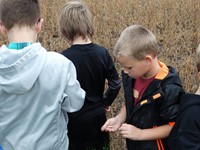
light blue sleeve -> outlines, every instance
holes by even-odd
[[[81,88],[79,83],[77,79],[76,71],[75,67],[72,62],[69,62],[67,67],[68,69],[66,78],[67,78],[65,91],[64,91],[62,103],[62,109],[67,112],[75,112],[79,110],[80,110],[83,105],[85,98],[85,91]]]

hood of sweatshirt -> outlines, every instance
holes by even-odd
[[[2,90],[8,93],[18,94],[26,92],[32,88],[40,73],[43,67],[46,57],[46,50],[42,47],[40,43],[34,43],[20,50],[18,50],[8,49],[6,45],[3,45],[0,49],[0,90]]]

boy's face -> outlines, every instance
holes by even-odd
[[[149,71],[149,67],[145,59],[141,60],[138,60],[133,57],[129,56],[121,56],[117,57],[118,62],[123,66],[123,70],[125,74],[127,74],[131,77],[135,78],[136,79],[140,77],[144,77],[147,72]]]

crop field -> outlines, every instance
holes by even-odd
[[[151,30],[156,36],[160,46],[159,59],[168,65],[175,67],[178,71],[181,78],[184,89],[188,92],[193,92],[197,89],[198,83],[196,67],[194,59],[195,57],[195,51],[200,43],[200,0],[84,0],[88,5],[94,14],[95,34],[92,40],[96,43],[102,45],[107,48],[113,57],[112,50],[121,32],[130,25],[135,24],[140,24]],[[43,30],[39,35],[38,39],[47,50],[60,52],[68,47],[64,39],[59,32],[58,23],[58,17],[61,7],[69,0],[41,0],[41,9],[44,20]],[[120,135],[116,133],[109,136],[111,141],[110,146],[110,150],[126,150],[125,141]],[[108,117],[115,116],[120,109],[121,105],[124,101],[123,96],[123,88],[116,100],[112,105],[111,112],[108,113]],[[119,74],[121,71],[121,66],[115,61]],[[0,43],[6,43],[5,38],[3,38]]]

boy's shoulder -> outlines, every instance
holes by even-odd
[[[182,85],[180,77],[177,71],[174,67],[170,66],[167,66],[168,70],[169,68],[167,76],[163,79],[162,83],[163,85],[170,84],[174,84],[182,86],[180,85]]]
[[[191,107],[192,106],[196,106],[200,107],[200,95],[190,93],[186,93],[182,95],[180,101],[180,107],[181,111],[183,111],[187,108]],[[199,111],[200,113],[200,108]]]
[[[61,52],[63,53],[60,53],[66,56],[68,56],[78,54],[80,55],[82,53],[87,53],[99,55],[99,57],[102,56],[110,55],[109,51],[108,50],[108,49],[101,45],[95,43],[91,43],[89,44],[72,45],[72,46],[68,48]]]
[[[55,59],[62,61],[60,60],[64,60],[67,58],[65,57],[64,57],[61,53],[53,51],[47,51],[47,57],[52,58],[50,59],[54,59],[57,60]]]
[[[72,63],[71,60],[70,60],[64,56],[60,53],[52,51],[47,51],[46,60],[47,63],[55,65],[68,65]]]

